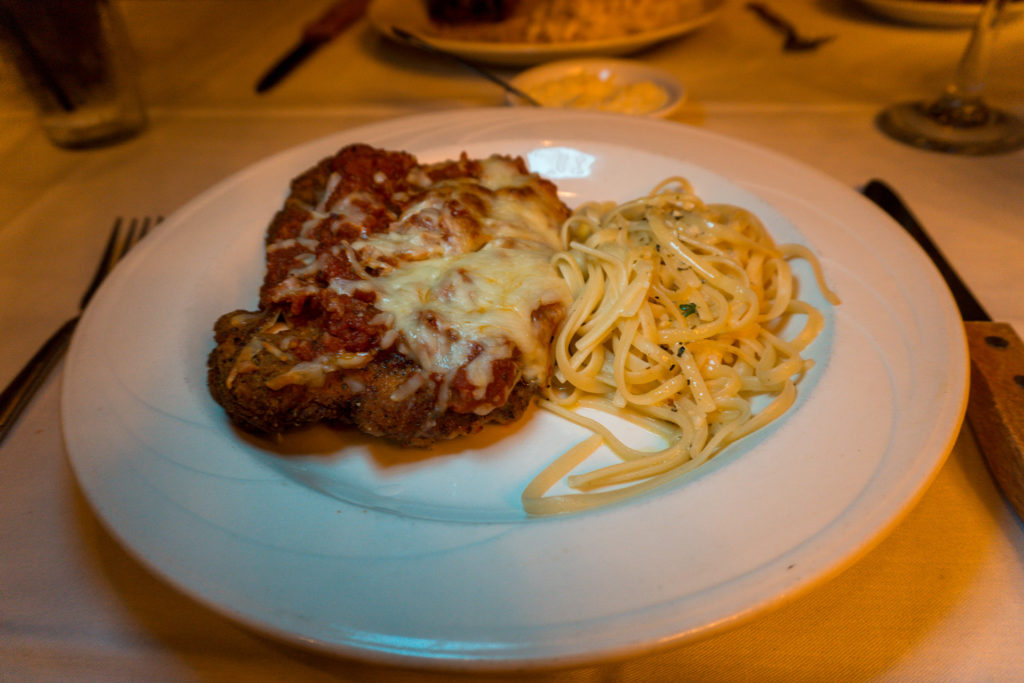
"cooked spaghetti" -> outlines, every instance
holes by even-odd
[[[702,203],[685,179],[671,178],[658,185],[649,195],[623,204],[593,203],[582,205],[562,227],[562,248],[553,261],[572,291],[574,302],[554,343],[555,373],[540,405],[596,434],[569,451],[538,475],[522,493],[524,507],[530,514],[556,514],[589,508],[641,493],[696,468],[730,444],[778,418],[796,401],[795,383],[814,363],[801,355],[824,327],[824,316],[817,308],[795,297],[796,285],[788,259],[801,258],[810,261],[825,299],[836,305],[839,299],[825,286],[818,260],[806,246],[775,243],[755,215],[737,206]],[[661,437],[667,446],[654,452],[629,446],[598,421],[579,412],[578,407],[602,411],[624,418]],[[569,474],[604,442],[621,461],[582,474]],[[545,496],[552,486],[567,476],[566,484],[578,492]],[[784,339],[791,322],[803,320],[798,332]]]

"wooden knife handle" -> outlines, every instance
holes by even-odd
[[[364,13],[368,4],[368,0],[339,0],[330,5],[323,14],[306,26],[303,33],[304,39],[315,42],[324,42],[335,37],[356,20]]]
[[[971,385],[967,416],[980,448],[998,484],[1019,515],[1024,519],[1024,344],[1009,324],[995,322],[964,322],[971,360]]]

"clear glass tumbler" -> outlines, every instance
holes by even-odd
[[[145,127],[147,118],[140,95],[134,55],[120,13],[108,0],[0,0],[0,48],[5,59],[11,62],[36,106],[43,129],[53,143],[61,147],[78,148],[110,144],[132,137]]]

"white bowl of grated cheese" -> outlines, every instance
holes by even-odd
[[[665,117],[674,112],[685,99],[685,87],[675,76],[664,70],[630,60],[593,58],[556,61],[532,68],[519,74],[510,82],[546,107],[597,110],[644,116]],[[511,93],[506,95],[506,103],[513,106],[528,104]]]

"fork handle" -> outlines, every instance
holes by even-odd
[[[79,316],[75,316],[58,329],[40,348],[0,395],[0,444],[4,439],[23,410],[66,349],[79,320]]]
[[[782,32],[788,37],[795,37],[797,32],[794,25],[773,11],[764,4],[756,2],[748,2],[746,6],[763,19],[766,23]]]

